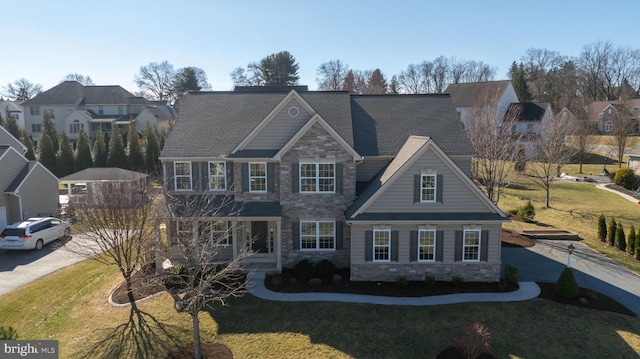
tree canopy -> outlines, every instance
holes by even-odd
[[[21,102],[27,101],[42,92],[42,85],[32,83],[28,80],[24,78],[20,78],[14,82],[8,84],[4,88],[4,95],[16,101]]]
[[[239,86],[292,86],[296,85],[299,79],[298,71],[299,66],[292,54],[287,51],[283,51],[266,56],[257,63],[250,63],[245,70],[240,67],[235,69],[231,74],[234,85]]]

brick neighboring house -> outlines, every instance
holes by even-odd
[[[41,214],[53,215],[58,212],[58,178],[37,161],[29,161],[24,155],[27,149],[3,127],[0,127],[0,191],[0,231],[8,224]]]
[[[169,136],[161,155],[166,186],[171,195],[185,200],[210,195],[230,195],[241,210],[235,214],[201,219],[231,229],[227,244],[217,254],[233,257],[240,246],[251,246],[257,253],[246,260],[262,270],[277,271],[306,259],[316,262],[326,258],[339,266],[351,268],[351,279],[393,281],[398,276],[421,281],[427,272],[442,280],[450,280],[453,275],[460,275],[467,281],[498,281],[500,276],[501,224],[509,220],[469,179],[472,150],[449,95],[351,95],[347,92],[317,92],[298,86],[283,88],[250,88],[229,92],[201,92],[188,94],[180,100],[178,121]],[[171,243],[164,254],[169,258],[181,223],[179,219],[167,226]]]
[[[66,132],[73,141],[78,139],[80,128],[84,129],[91,140],[99,130],[110,134],[113,128],[118,127],[126,133],[131,125],[135,125],[140,133],[144,132],[147,121],[160,133],[166,130],[174,119],[172,110],[167,108],[166,104],[151,102],[141,97],[135,96],[120,86],[85,86],[75,81],[65,81],[23,103],[25,128],[35,141],[39,140],[45,111],[49,113],[59,133]]]
[[[619,116],[621,115],[630,117],[634,122],[634,129],[631,134],[640,134],[640,99],[630,99],[628,100],[621,100],[599,101],[594,102],[588,105],[584,108],[589,121],[590,128],[595,131],[601,134],[610,134],[613,130],[615,124]]]

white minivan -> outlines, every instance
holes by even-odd
[[[29,249],[41,249],[47,243],[63,237],[70,236],[71,232],[69,223],[53,217],[40,217],[36,218],[30,218],[26,220],[7,225],[0,235],[0,249],[14,249],[18,250]]]

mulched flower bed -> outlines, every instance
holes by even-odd
[[[555,283],[537,283],[541,290],[539,297],[561,303],[576,306],[582,308],[594,309],[596,310],[614,312],[631,316],[636,316],[634,312],[631,311],[623,305],[611,298],[598,292],[580,287],[578,296],[576,298],[570,299],[563,298],[556,294],[555,289]]]

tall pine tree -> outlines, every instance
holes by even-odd
[[[144,160],[140,146],[139,141],[139,137],[138,132],[135,125],[129,125],[129,130],[127,138],[128,145],[127,146],[127,159],[129,164],[129,168],[133,170],[139,171],[143,166]]]
[[[54,123],[52,118],[50,112],[45,110],[43,114],[42,135],[43,134],[47,133],[52,142],[54,153],[57,153],[58,149],[58,135],[55,123]]]
[[[73,172],[74,164],[73,151],[72,144],[67,134],[63,131],[59,141],[59,149],[56,156],[57,166],[57,171],[56,175],[59,177],[62,177],[72,173]]]
[[[42,132],[38,144],[38,159],[42,165],[43,165],[53,173],[57,173],[56,164],[56,151],[54,150],[53,143],[50,137],[47,132]]]
[[[35,152],[35,146],[33,141],[30,135],[23,129],[20,130],[20,135],[19,139],[20,141],[27,149],[25,156],[28,160],[34,160],[36,159]]]
[[[93,162],[95,167],[107,167],[107,148],[105,144],[104,134],[100,131],[96,133],[93,144]]]
[[[514,61],[511,66],[508,74],[511,80],[512,85],[520,102],[527,102],[532,100],[532,96],[529,90],[525,74],[525,70],[523,64],[517,65],[515,61]]]
[[[4,126],[11,135],[18,139],[20,138],[20,128],[17,120],[7,111],[5,118],[5,124]]]
[[[144,134],[145,142],[145,153],[144,157],[145,165],[147,169],[150,173],[156,173],[158,170],[158,158],[160,154],[160,142],[156,130],[147,122]]]
[[[79,133],[79,135],[77,143],[77,147],[75,153],[75,158],[74,165],[75,171],[79,171],[93,166],[92,154],[90,149],[87,135],[81,126]]]
[[[121,131],[118,127],[114,127],[112,133],[109,144],[109,148],[107,156],[107,166],[112,167],[127,168],[127,160],[124,147],[122,135]]]

